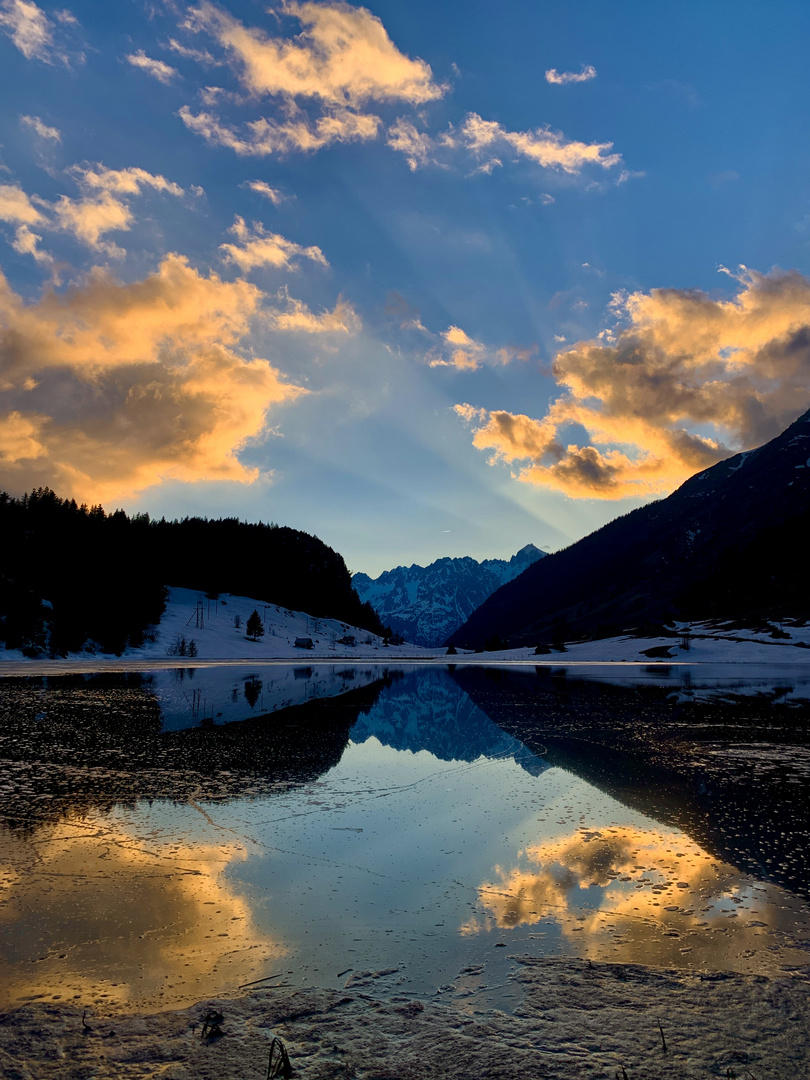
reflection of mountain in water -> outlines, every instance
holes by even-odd
[[[669,700],[666,688],[644,686],[622,687],[575,679],[545,667],[522,672],[467,667],[458,669],[452,677],[474,703],[507,732],[544,756],[549,763],[569,770],[621,802],[665,824],[676,825],[715,856],[751,874],[810,896],[810,799],[810,726],[808,711],[744,697],[733,704],[721,702],[686,702]]]
[[[130,804],[138,799],[206,800],[273,793],[294,783],[314,780],[340,761],[353,723],[371,708],[389,679],[379,670],[377,681],[343,694],[313,700],[264,716],[220,725],[204,717],[197,727],[175,732],[162,730],[160,704],[149,675],[119,674],[3,679],[0,695],[0,757],[4,781],[0,789],[0,824],[24,828],[95,808],[108,809],[116,803]]]
[[[458,683],[448,678],[445,670],[436,668],[410,670],[391,684],[373,706],[353,727],[350,734],[352,741],[362,742],[373,736],[385,745],[398,750],[427,751],[441,760],[471,762],[481,757],[511,757],[529,773],[537,776],[549,765],[516,739],[509,735],[474,704]]]

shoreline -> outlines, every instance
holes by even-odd
[[[300,657],[278,656],[246,657],[153,657],[101,657],[49,659],[4,659],[0,653],[0,678],[8,676],[89,673],[109,671],[143,672],[159,670],[192,669],[256,666],[345,666],[384,667],[411,666],[503,666],[559,668],[563,667],[582,668],[603,667],[611,669],[628,668],[702,668],[718,666],[751,666],[753,662],[759,667],[810,667],[810,655],[753,661],[747,657],[736,659],[604,659],[600,658],[584,659],[570,658],[564,653],[553,659],[543,656],[506,657],[501,654],[486,653],[457,656],[397,656],[377,658],[364,655],[322,656],[305,654]]]
[[[355,990],[261,988],[235,997],[206,999],[189,1008],[156,1013],[97,1011],[53,1001],[23,1004],[0,1015],[0,1066],[10,1080],[74,1077],[187,1080],[265,1080],[272,1037],[283,1039],[297,1080],[421,1080],[441,1076],[456,1080],[531,1080],[535,1078],[611,1080],[623,1070],[629,1079],[677,1077],[681,1080],[704,1080],[707,1075],[763,1078],[802,1074],[810,1065],[810,980],[804,970],[776,978],[725,973],[695,973],[624,964],[514,956],[514,979],[524,994],[512,1013],[475,1009],[475,996],[439,1000]],[[209,1009],[222,1013],[221,1038],[201,1039],[202,1024]]]

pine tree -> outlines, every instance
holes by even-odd
[[[255,608],[247,620],[246,627],[246,635],[250,638],[255,641],[264,636],[265,630],[258,612]]]

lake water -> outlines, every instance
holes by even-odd
[[[266,665],[0,679],[0,1006],[39,998],[150,1009],[174,1007],[255,984],[346,986],[419,995],[446,994],[474,1008],[511,1003],[510,955],[548,955],[766,974],[810,965],[809,715],[786,672],[756,672],[744,677],[658,666],[594,672],[571,668],[397,667]]]

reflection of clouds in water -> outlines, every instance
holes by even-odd
[[[784,927],[793,926],[803,905],[796,899],[790,905],[795,911],[786,912],[787,895],[771,886],[753,884],[728,864],[718,862],[682,834],[621,826],[598,829],[581,828],[566,836],[518,851],[519,865],[507,870],[497,865],[494,880],[479,886],[479,899],[486,912],[483,918],[472,918],[460,928],[465,936],[490,930],[531,926],[552,920],[581,955],[628,962],[744,969],[745,961],[764,948],[773,949],[774,937],[781,937]]]
[[[248,855],[242,843],[187,843],[136,838],[117,824],[86,816],[39,829],[33,838],[0,833],[0,1002],[15,1003],[33,996],[82,998],[82,1003],[184,1005],[256,977],[265,958],[282,955],[285,949],[260,934],[253,922],[248,902],[231,893],[223,873],[230,864],[244,860]]]

